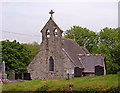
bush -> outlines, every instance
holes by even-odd
[[[95,89],[84,88],[82,89],[73,90],[73,93],[120,93],[120,88],[111,88],[107,90],[103,91],[102,91]],[[51,91],[49,91],[49,87],[45,85],[43,86],[42,87],[38,89],[34,92],[32,93],[48,93],[48,91],[51,93],[70,93],[62,88],[59,88],[55,90]]]

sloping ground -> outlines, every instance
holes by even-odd
[[[98,76],[84,77],[76,78],[68,80],[67,80],[64,78],[60,79],[56,79],[42,80],[38,80],[26,81],[17,83],[7,84],[3,84],[2,89],[4,91],[9,91],[7,92],[12,91],[35,91],[39,88],[44,87],[42,86],[47,86],[47,87],[49,91],[60,90],[66,90],[66,92],[69,88],[69,85],[72,85],[73,89],[74,90],[76,91],[83,88],[96,89],[100,91],[104,91],[109,89],[112,88],[117,88],[118,86],[118,75],[114,74],[116,75],[114,75],[110,74],[112,75]]]

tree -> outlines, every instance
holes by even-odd
[[[30,59],[31,62],[32,60],[37,53],[38,53],[40,49],[40,45],[36,42],[31,43],[33,44],[22,44],[26,49],[27,47],[27,50],[31,51],[31,55],[32,55]]]
[[[120,70],[120,28],[107,28],[107,27],[103,29],[98,33],[93,32],[86,28],[83,28],[78,26],[74,26],[72,27],[71,28],[71,29],[65,31],[65,38],[75,39],[77,43],[81,46],[85,46],[88,50],[90,53],[99,54],[105,54],[106,58],[107,69],[107,73],[115,73]]]
[[[21,44],[15,40],[12,42],[11,42],[8,40],[4,41],[2,41],[2,61],[5,61],[6,67],[6,73],[8,74],[10,72],[14,72],[20,74],[24,72],[27,72],[27,69],[26,68],[30,61],[29,60],[31,57],[31,52],[30,51],[25,48],[27,47],[25,47]]]
[[[80,27],[78,26],[73,26],[73,28],[72,26],[70,30],[66,30],[64,34],[65,36],[65,38],[75,39],[76,42],[81,46],[83,46],[87,48],[89,52],[91,52],[92,54],[93,50],[91,49],[97,49],[98,38],[96,33],[92,31],[88,30],[90,29]]]
[[[107,67],[108,73],[117,73],[115,72],[119,71],[120,65],[120,55],[119,57],[120,53],[120,49],[119,45],[120,47],[119,40],[120,40],[118,36],[119,34],[120,29],[119,28],[115,29],[116,28],[111,29],[113,28],[106,28],[108,27],[104,28],[104,29],[100,31],[99,36],[100,40],[99,41],[99,45],[100,53],[105,54],[106,58],[107,58],[106,63],[107,61]]]

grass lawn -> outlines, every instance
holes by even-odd
[[[48,86],[50,91],[57,90],[57,89],[61,89],[68,90],[68,86],[71,84],[73,85],[73,89],[76,90],[80,90],[78,89],[85,88],[96,89],[102,91],[104,91],[111,88],[111,87],[113,88],[117,88],[118,86],[118,75],[116,74],[112,75],[111,73],[110,75],[100,76],[96,76],[84,77],[76,78],[68,80],[64,79],[66,78],[57,79],[41,80],[37,80],[27,81],[15,83],[9,84],[3,84],[2,89],[4,91],[35,91],[39,88],[40,88],[45,85]]]

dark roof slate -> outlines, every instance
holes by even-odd
[[[63,47],[64,50],[73,62],[75,65],[76,66],[82,68],[84,68],[84,71],[82,72],[95,73],[95,66],[100,65],[100,66],[104,66],[104,60],[105,56],[100,54],[90,54],[86,48],[84,47],[80,47],[74,40],[70,39],[62,39]]]
[[[85,54],[90,54],[88,50],[84,47],[81,46],[81,47]]]
[[[86,51],[88,50],[84,48],[79,46],[74,40],[70,39],[62,39],[63,47],[63,48],[65,51],[69,56],[71,58],[75,65],[81,68],[84,68],[83,64],[81,63],[79,59],[78,54],[86,54],[90,52]]]
[[[84,66],[84,72],[93,72],[94,74],[95,70],[95,66],[99,65],[103,67],[104,65],[104,60],[105,56],[100,54],[85,54],[87,55],[80,54],[79,57],[80,58],[82,63]]]

